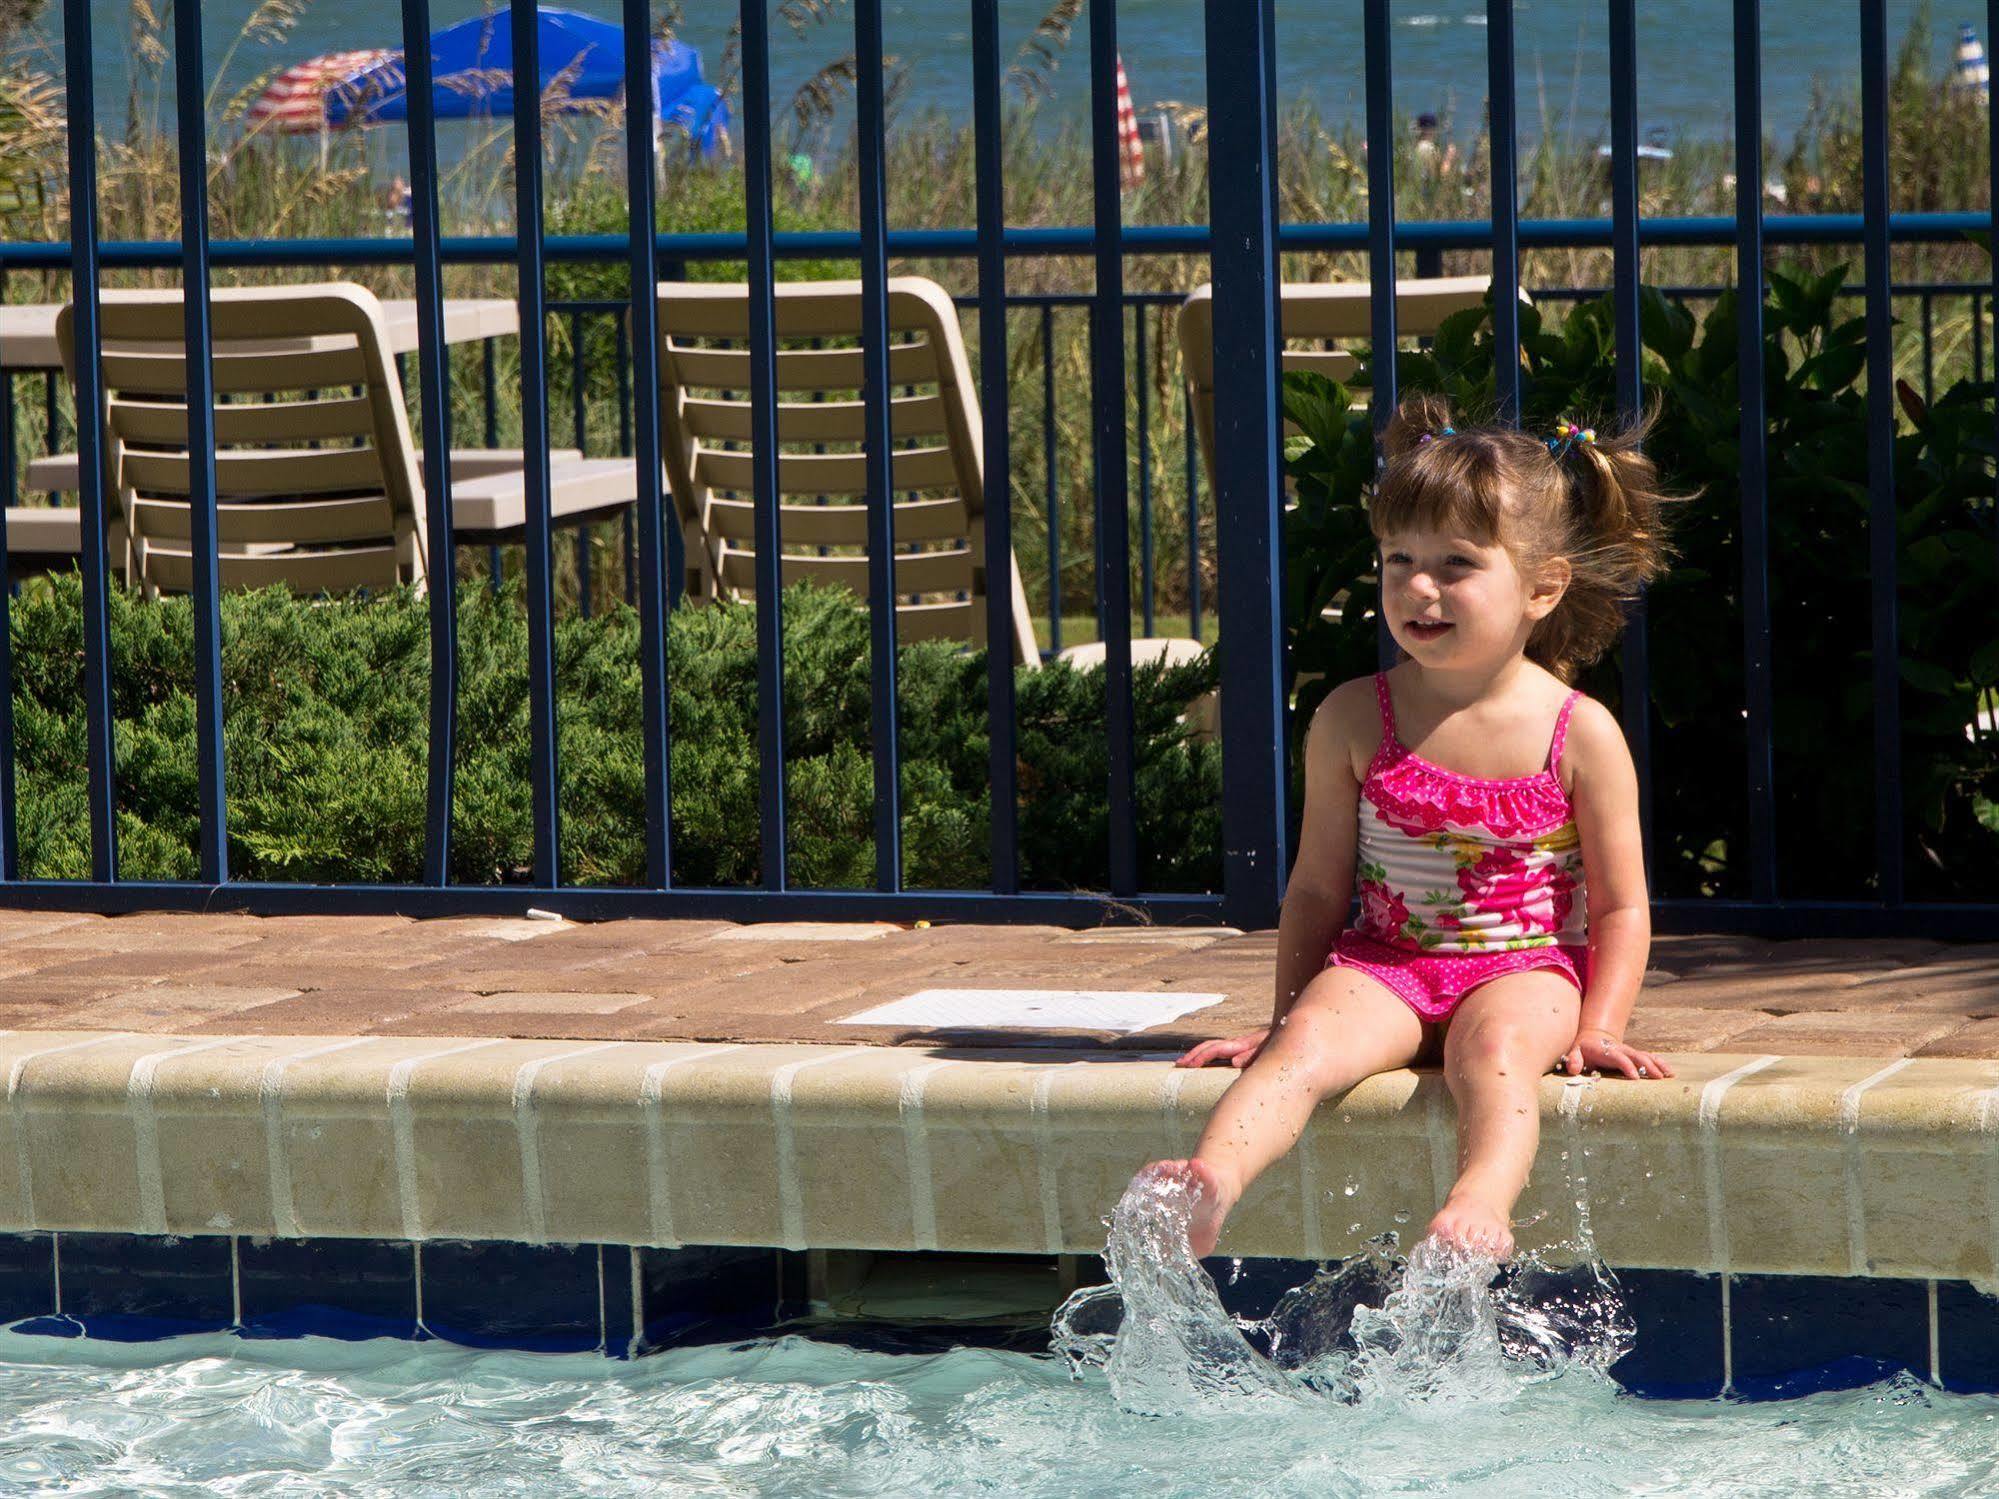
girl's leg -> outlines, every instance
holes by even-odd
[[[1445,1204],[1430,1224],[1429,1233],[1504,1258],[1512,1253],[1511,1214],[1528,1179],[1539,1143],[1539,1082],[1574,1043],[1581,999],[1573,984],[1555,972],[1534,970],[1494,979],[1466,996],[1448,1023],[1444,1051],[1445,1074],[1458,1112],[1459,1174]]]
[[[1327,968],[1307,986],[1258,1056],[1219,1100],[1190,1159],[1155,1162],[1145,1170],[1180,1175],[1196,1189],[1190,1243],[1196,1258],[1211,1255],[1226,1216],[1254,1178],[1294,1146],[1321,1098],[1347,1089],[1375,1073],[1411,1063],[1425,1039],[1423,1021],[1406,1003],[1377,981],[1351,968]]]

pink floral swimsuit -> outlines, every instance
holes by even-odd
[[[1399,741],[1387,677],[1375,677],[1383,734],[1362,786],[1357,861],[1358,922],[1339,937],[1327,964],[1360,969],[1388,987],[1427,1020],[1446,1020],[1468,993],[1502,975],[1543,968],[1559,971],[1581,990],[1586,986],[1587,960],[1584,876],[1574,811],[1557,773],[1569,719],[1581,693],[1571,693],[1557,717],[1546,768],[1534,776],[1495,781],[1456,774],[1416,756]]]

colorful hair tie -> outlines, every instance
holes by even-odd
[[[1455,435],[1455,427],[1445,426],[1437,433],[1424,432],[1418,439],[1418,445],[1435,440],[1439,436],[1446,436]]]
[[[1594,445],[1597,437],[1593,428],[1581,428],[1566,419],[1561,419],[1556,425],[1554,437],[1546,440],[1546,446],[1555,457],[1560,458],[1577,442]]]

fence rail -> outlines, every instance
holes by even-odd
[[[768,9],[741,5],[747,216],[743,234],[653,233],[651,133],[629,132],[630,234],[550,237],[542,232],[542,119],[531,91],[516,96],[517,236],[442,236],[427,70],[428,0],[401,0],[411,79],[412,237],[210,243],[204,198],[205,126],[200,6],[174,12],[183,227],[179,244],[98,243],[89,0],[64,0],[72,217],[69,244],[0,244],[0,269],[65,270],[78,290],[76,410],[102,409],[97,286],[105,269],[174,268],[201,294],[185,300],[189,379],[201,880],[183,885],[117,879],[105,539],[107,447],[94,419],[79,423],[91,879],[73,883],[22,880],[14,840],[10,662],[0,659],[0,903],[192,908],[216,901],[262,909],[512,910],[546,904],[579,914],[859,915],[1086,921],[1109,915],[1262,924],[1274,919],[1287,867],[1287,672],[1282,659],[1278,322],[1280,253],[1365,249],[1376,285],[1449,249],[1490,254],[1497,294],[1495,372],[1502,415],[1521,410],[1519,287],[1524,250],[1608,246],[1613,252],[1617,404],[1628,414],[1643,402],[1638,299],[1639,250],[1646,245],[1733,245],[1736,255],[1743,614],[1750,899],[1662,903],[1662,922],[1775,933],[1867,930],[1989,935],[1999,906],[1907,902],[1900,747],[1892,313],[1897,296],[1919,301],[1923,389],[1934,393],[1934,307],[1939,296],[1971,298],[1974,379],[1983,382],[1987,283],[1890,286],[1889,247],[1999,229],[1999,190],[1989,213],[1888,213],[1885,0],[1860,0],[1864,215],[1765,216],[1761,139],[1738,140],[1734,217],[1642,218],[1637,190],[1635,0],[1610,0],[1611,217],[1536,222],[1518,218],[1512,0],[1487,3],[1494,218],[1470,223],[1397,223],[1392,207],[1359,224],[1281,224],[1276,179],[1273,0],[1206,5],[1210,148],[1218,159],[1207,225],[1128,227],[1121,222],[1112,74],[1119,17],[1110,2],[1089,10],[1095,212],[1090,225],[1008,229],[1002,219],[996,0],[971,0],[978,220],[971,229],[891,231],[885,223],[881,0],[855,6],[860,212],[855,232],[777,233],[772,216]],[[534,854],[528,885],[469,888],[448,883],[455,663],[452,589],[431,589],[431,747],[422,885],[314,887],[232,880],[228,866],[207,283],[214,267],[411,265],[423,334],[417,358],[429,531],[452,556],[442,267],[511,263],[521,286],[519,400],[527,465],[526,581]],[[892,258],[974,259],[984,422],[986,554],[1005,557],[1018,533],[1010,501],[1018,453],[1007,388],[1009,318],[1039,319],[1051,646],[1059,648],[1064,584],[1053,431],[1056,314],[1081,309],[1090,322],[1094,594],[1106,652],[1110,881],[1103,893],[1019,889],[1011,665],[990,651],[991,887],[947,892],[902,889],[886,283]],[[1876,900],[1810,903],[1784,899],[1775,819],[1767,427],[1762,395],[1764,252],[1776,244],[1859,244],[1866,325]],[[679,567],[677,526],[662,489],[654,284],[692,260],[747,263],[756,556],[762,889],[685,889],[672,881],[665,629]],[[861,265],[871,627],[874,889],[798,890],[787,876],[774,309],[777,260],[846,257]],[[1207,255],[1215,287],[1216,431],[1212,520],[1220,598],[1203,597],[1199,463],[1185,431],[1187,600],[1195,634],[1218,603],[1227,674],[1223,737],[1223,889],[1191,896],[1139,889],[1132,684],[1131,444],[1136,444],[1138,619],[1151,631],[1158,591],[1151,400],[1141,379],[1134,432],[1126,406],[1129,363],[1147,366],[1150,313],[1175,297],[1124,291],[1126,261],[1146,254]],[[637,455],[641,501],[621,543],[623,590],[639,609],[646,776],[646,883],[633,889],[562,887],[554,680],[555,554],[549,472],[551,315],[572,322],[571,424],[587,434],[583,319],[616,323],[620,447]],[[1393,205],[1396,117],[1388,0],[1363,0],[1369,201]],[[1652,819],[1648,622],[1641,606],[1624,643],[1625,719]],[[632,271],[629,303],[549,302],[545,269],[554,261],[624,262]],[[1009,296],[1008,261],[1049,254],[1091,258],[1095,290],[1073,296]],[[1736,118],[1761,118],[1760,16],[1757,0],[1735,0]],[[643,95],[649,5],[623,0],[632,92]],[[520,67],[535,69],[533,0],[509,0]],[[1372,305],[1374,347],[1397,343],[1393,297]],[[1381,366],[1372,410],[1384,422],[1394,405],[1394,368]],[[496,371],[485,365],[487,434],[496,428]],[[576,564],[587,601],[593,574],[587,545]],[[1537,298],[1572,302],[1583,290],[1554,287]],[[0,403],[12,439],[12,381]],[[1005,638],[997,601],[987,630]]]

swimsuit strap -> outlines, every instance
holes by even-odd
[[[1386,672],[1377,672],[1374,678],[1384,737],[1384,744],[1397,740],[1396,722]]]
[[[1565,701],[1559,713],[1552,738],[1548,761],[1549,772],[1557,772],[1572,712],[1575,706],[1584,694],[1579,690],[1571,693]]]

